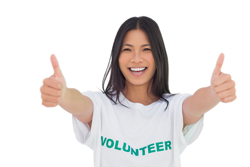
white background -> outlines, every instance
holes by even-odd
[[[123,22],[133,16],[148,16],[158,23],[164,40],[169,60],[169,85],[171,93],[193,93],[200,88],[209,86],[212,73],[220,53],[224,53],[225,57],[222,72],[230,74],[236,83],[237,99],[231,103],[221,103],[205,114],[203,130],[198,139],[184,150],[181,156],[182,167],[241,166],[250,166],[249,158],[250,154],[249,138],[249,87],[250,27],[249,23],[250,17],[249,3],[245,1],[187,1],[162,1],[158,0],[150,1],[60,1],[49,0],[45,1],[7,1],[0,0],[0,66],[1,78],[0,140],[0,166],[7,167],[19,166],[34,167],[70,166],[75,167],[89,166],[93,167],[93,151],[88,147],[79,143],[76,139],[73,131],[71,114],[64,110],[60,106],[49,108],[42,105],[40,88],[44,79],[50,77],[54,73],[50,59],[51,54],[55,54],[69,88],[75,88],[80,91],[95,90],[101,89],[101,83],[109,58],[116,33]]]

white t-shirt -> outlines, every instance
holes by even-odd
[[[118,101],[116,105],[102,92],[89,91],[81,93],[86,96],[87,96],[93,101],[94,107],[91,129],[91,131],[88,123],[82,123],[72,114],[73,127],[76,138],[79,142],[88,146],[94,151],[94,167],[155,167],[181,167],[180,155],[186,147],[197,139],[202,130],[204,114],[199,121],[194,124],[186,126],[182,132],[183,126],[182,104],[185,99],[192,94],[179,94],[169,97],[165,93],[164,96],[169,102],[168,108],[164,111],[167,105],[167,101],[159,100],[146,106],[139,103],[134,103],[125,98],[121,92],[120,95],[120,101],[129,108],[124,107]]]

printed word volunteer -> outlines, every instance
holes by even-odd
[[[124,142],[122,147],[119,147],[119,141],[117,140],[115,141],[111,139],[107,139],[106,137],[101,136],[101,142],[102,146],[106,146],[108,148],[112,148],[117,150],[121,150],[127,152],[131,152],[131,155],[139,156],[139,151],[140,153],[140,155],[144,156],[146,152],[145,150],[147,150],[147,154],[157,152],[169,150],[173,149],[171,147],[171,141],[158,142],[150,144],[144,147],[138,149],[134,149],[129,145]],[[129,148],[126,148],[127,147]]]

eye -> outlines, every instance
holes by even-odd
[[[151,50],[152,49],[146,48],[144,50],[148,51],[147,50]],[[146,50],[146,49],[148,49]]]
[[[131,50],[127,48],[122,51],[129,51]]]

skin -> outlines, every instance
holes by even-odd
[[[149,41],[146,34],[143,30],[137,29],[128,31],[124,38],[121,51],[119,58],[119,66],[125,78],[126,82],[125,87],[123,91],[124,96],[130,101],[136,103],[140,103],[144,105],[148,105],[160,99],[151,93],[147,93],[147,88],[151,86],[153,76],[156,70],[155,62],[154,60]],[[141,76],[133,76],[130,71],[128,67],[147,67],[145,73]],[[123,44],[128,44],[133,46],[127,46]],[[148,44],[148,46],[143,46],[141,45]]]

